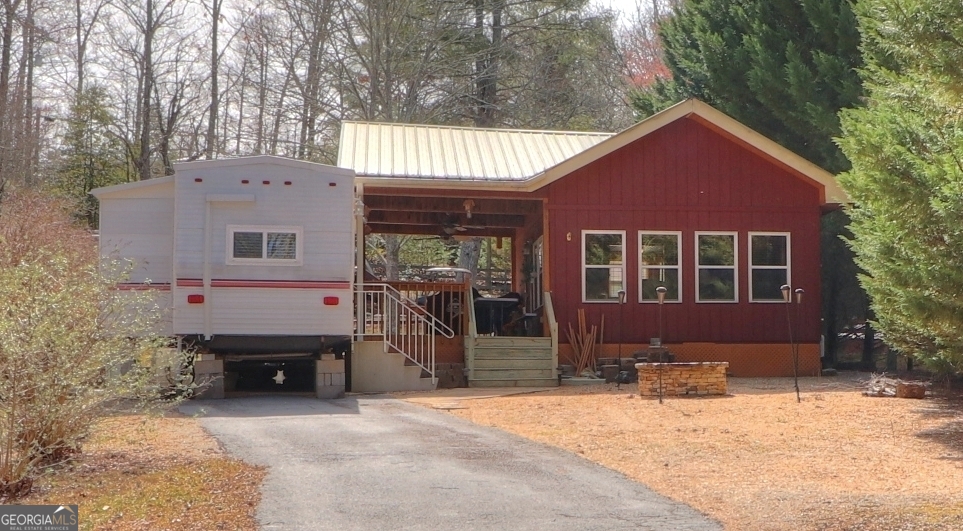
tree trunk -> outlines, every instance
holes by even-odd
[[[219,103],[218,70],[219,63],[218,42],[219,19],[222,0],[211,0],[212,31],[211,44],[211,59],[210,63],[211,77],[210,107],[209,111],[206,138],[205,155],[206,160],[214,158],[216,139],[216,131],[218,116]]]
[[[153,85],[152,43],[154,35],[154,19],[153,0],[146,0],[146,17],[144,35],[143,68],[142,72],[143,80],[141,88],[141,128],[139,142],[140,153],[135,161],[135,165],[138,170],[140,180],[147,180],[151,178],[150,152],[150,136],[151,96]]]

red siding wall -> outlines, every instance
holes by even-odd
[[[682,231],[682,303],[665,303],[665,342],[776,343],[788,341],[785,307],[777,303],[749,303],[748,231],[791,232],[791,283],[806,290],[804,304],[800,307],[796,340],[817,343],[820,335],[820,214],[819,189],[751,150],[689,119],[681,119],[541,189],[538,194],[548,198],[550,283],[561,329],[577,322],[576,310],[585,307],[589,323],[599,323],[603,312],[606,316],[605,343],[619,342],[619,306],[614,303],[581,303],[581,230],[626,230],[626,302],[621,342],[646,344],[649,338],[658,336],[658,304],[638,303],[638,230]],[[738,231],[739,303],[695,303],[695,231]]]

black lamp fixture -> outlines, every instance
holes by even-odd
[[[783,300],[786,306],[786,312],[793,366],[794,381],[794,385],[797,398],[797,403],[801,402],[798,380],[798,345],[794,340],[792,323],[792,319],[789,307],[793,300],[792,294],[795,294],[796,310],[796,320],[798,325],[799,315],[799,311],[805,291],[801,288],[798,288],[793,291],[789,285],[785,284],[780,287],[782,294]]]

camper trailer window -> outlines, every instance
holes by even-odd
[[[259,259],[263,257],[262,251],[263,243],[263,233],[259,232],[235,232],[233,236],[233,258]]]
[[[227,258],[227,264],[300,265],[300,243],[301,227],[273,227],[228,226],[228,247],[230,251]]]

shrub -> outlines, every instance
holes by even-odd
[[[0,499],[28,492],[33,478],[47,466],[80,451],[81,444],[96,420],[120,405],[126,408],[151,405],[161,393],[153,363],[166,345],[154,332],[160,312],[148,292],[114,290],[123,270],[122,264],[101,264],[95,239],[88,231],[73,224],[63,204],[34,192],[21,192],[0,198],[0,387]]]

